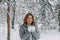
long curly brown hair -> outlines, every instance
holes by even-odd
[[[27,13],[24,19],[23,25],[24,24],[28,25],[27,24],[27,19],[29,15],[31,15],[33,20],[31,24],[31,25],[35,25],[35,21],[34,17],[31,13]]]

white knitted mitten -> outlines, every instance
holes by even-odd
[[[28,26],[28,31],[30,32],[34,32],[35,30],[35,26]]]

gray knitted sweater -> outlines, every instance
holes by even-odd
[[[39,32],[38,27],[35,26],[35,28],[36,28],[34,32],[29,32],[28,29],[27,25],[23,24],[20,26],[19,33],[21,40],[32,40],[30,39],[34,40],[38,40],[40,37],[40,36]]]

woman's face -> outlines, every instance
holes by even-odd
[[[31,25],[31,24],[33,20],[31,15],[30,14],[27,18],[27,24],[30,25]]]

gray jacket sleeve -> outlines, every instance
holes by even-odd
[[[32,34],[34,38],[39,39],[40,37],[39,31],[37,26],[36,29],[33,33],[32,31]]]
[[[26,32],[25,31],[22,25],[21,24],[19,31],[20,36],[21,40],[24,40],[30,35]]]

